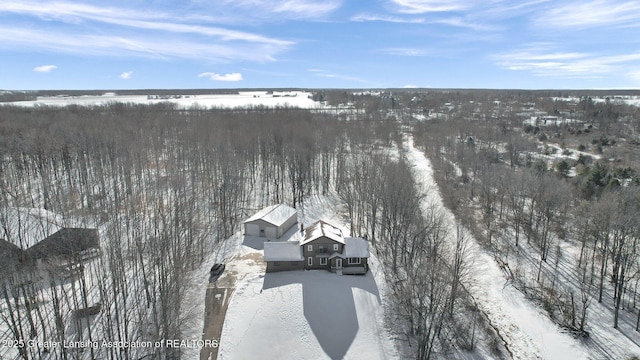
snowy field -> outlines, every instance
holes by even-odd
[[[609,96],[591,96],[590,98],[596,103],[601,103],[609,101],[611,103],[616,105],[620,105],[624,104],[634,106],[640,106],[640,96],[620,95],[611,95]],[[580,103],[580,97],[551,97],[555,101],[564,101],[574,103]]]
[[[321,103],[311,100],[311,93],[303,91],[270,92],[262,91],[253,91],[249,92],[240,92],[236,94],[219,94],[197,95],[167,96],[163,97],[151,94],[147,95],[118,95],[114,93],[106,93],[100,96],[63,96],[41,97],[34,101],[22,101],[5,103],[8,104],[28,107],[35,106],[59,106],[74,105],[89,106],[104,105],[115,102],[141,104],[153,104],[165,102],[175,103],[181,108],[187,109],[192,107],[215,108],[237,108],[257,106],[274,107],[291,107],[309,109],[321,108]]]

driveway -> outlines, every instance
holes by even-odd
[[[264,272],[266,269],[266,265],[263,260],[263,256],[261,252],[251,252],[246,254],[234,256],[227,261],[225,270],[219,278],[213,283],[208,284],[205,300],[205,308],[204,321],[203,340],[216,340],[220,343],[222,333],[222,329],[225,319],[227,309],[234,291],[237,281],[243,278],[249,273]],[[200,353],[200,360],[217,360],[218,348],[204,347]]]

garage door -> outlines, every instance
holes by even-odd
[[[258,224],[254,224],[246,223],[245,226],[245,235],[258,236],[259,236],[260,232],[259,226]]]

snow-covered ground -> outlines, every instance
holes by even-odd
[[[537,151],[526,152],[534,159],[542,159],[546,163],[549,168],[553,168],[556,163],[562,160],[567,160],[576,161],[581,157],[579,156],[589,157],[595,160],[602,159],[601,155],[569,148],[562,148],[559,144],[549,143],[545,145],[554,150],[552,154],[546,155],[544,146],[539,146]],[[569,176],[575,176],[575,169],[573,169],[569,172]],[[568,153],[564,154],[566,149]]]
[[[567,148],[563,149],[559,144],[549,143],[548,146],[556,149],[555,153],[549,156],[549,158],[561,159],[561,158],[574,160],[578,160],[581,155],[586,157],[590,157],[596,160],[601,159],[601,155],[578,150],[576,149],[571,149]],[[569,155],[564,155],[565,150],[569,151]]]
[[[103,105],[116,102],[142,104],[152,104],[164,102],[176,103],[179,107],[187,109],[196,106],[207,108],[232,108],[258,106],[275,107],[282,106],[310,109],[320,108],[321,104],[310,99],[311,93],[303,91],[270,92],[262,91],[247,91],[236,94],[219,94],[197,95],[171,96],[162,98],[153,94],[145,95],[118,95],[110,92],[100,96],[63,96],[41,97],[34,101],[28,101],[10,102],[5,104],[17,105],[28,107],[41,105],[54,106],[78,105],[87,106]]]
[[[276,273],[256,274],[247,277],[239,283],[226,316],[221,342],[220,359],[248,359],[261,358],[284,359],[382,359],[395,357],[394,347],[383,326],[383,313],[381,296],[375,279],[371,272],[364,276],[341,276],[320,270],[316,271],[288,271]]]
[[[254,237],[247,237],[238,233],[227,241],[227,246],[215,258],[220,259],[225,258],[227,275],[235,278],[235,288],[227,311],[220,341],[219,358],[224,359],[321,359],[325,358],[342,359],[381,359],[398,358],[393,341],[384,326],[383,301],[385,290],[383,277],[375,258],[370,259],[370,272],[364,276],[342,276],[324,271],[294,271],[265,274],[264,264],[257,260],[263,256],[262,239]],[[316,197],[307,200],[298,213],[299,222],[309,224],[316,220],[322,219],[342,227],[343,223],[337,211],[337,199],[330,197]],[[191,300],[202,304],[201,314],[205,312],[203,301],[207,287],[201,285],[200,290],[189,293]],[[298,235],[297,225],[283,236],[287,239]],[[217,286],[225,286],[227,278],[220,278]],[[193,322],[195,329],[202,329],[202,323]],[[185,334],[186,339],[197,335],[196,330],[191,334]]]
[[[468,249],[468,259],[471,259],[469,274],[470,278],[468,289],[476,300],[480,309],[487,315],[491,323],[498,331],[513,358],[518,359],[588,359],[589,355],[577,340],[565,333],[511,285],[508,279],[491,256],[482,249],[475,239],[471,238]],[[455,217],[443,204],[434,179],[431,164],[421,151],[414,147],[412,138],[408,137],[404,144],[408,161],[412,165],[418,186],[425,195],[424,206],[435,206],[440,208],[451,226],[450,233],[455,233]]]
[[[559,126],[568,124],[575,125],[587,125],[584,121],[574,119],[558,117],[553,116],[548,119],[544,119],[537,116],[533,116],[526,120],[522,124],[541,127]]]
[[[398,358],[391,336],[384,330],[382,300],[384,296],[384,278],[375,259],[370,259],[371,271],[365,276],[342,276],[322,271],[297,271],[265,274],[265,265],[262,261],[264,238],[245,236],[240,231],[225,241],[224,246],[213,253],[194,274],[185,294],[183,313],[189,322],[188,331],[182,334],[182,339],[197,340],[202,339],[202,330],[204,326],[205,300],[208,285],[209,267],[214,263],[224,262],[227,267],[215,286],[234,288],[224,323],[218,355],[220,359],[286,358],[307,359],[336,358]],[[298,211],[298,223],[307,224],[322,219],[342,227],[346,231],[336,205],[340,201],[334,196],[321,196],[307,199]],[[182,356],[186,359],[198,359],[199,347],[183,349]],[[297,224],[283,236],[282,240],[292,239],[299,235]]]
[[[595,103],[601,103],[609,101],[609,102],[617,105],[624,104],[634,106],[640,106],[640,97],[636,96],[626,95],[615,95],[604,96],[589,96]],[[578,104],[580,101],[580,97],[551,97],[555,101],[565,101]]]

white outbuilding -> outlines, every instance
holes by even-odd
[[[297,212],[295,209],[283,204],[276,204],[263,209],[248,219],[244,223],[244,235],[264,237],[271,239],[278,239],[297,223]]]

